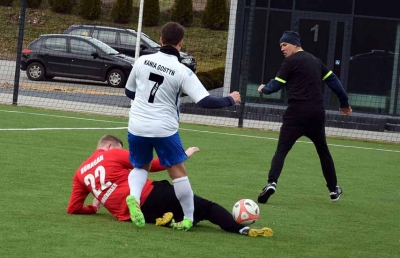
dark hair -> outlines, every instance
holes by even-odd
[[[105,135],[99,140],[97,148],[98,146],[98,148],[102,146],[107,143],[112,143],[113,146],[116,147],[116,145],[120,144],[121,146],[122,147],[123,147],[123,143],[121,139],[113,135]]]
[[[161,35],[162,41],[164,45],[170,45],[175,46],[183,39],[185,32],[185,30],[183,26],[178,23],[174,22],[168,22],[162,27],[161,31]]]

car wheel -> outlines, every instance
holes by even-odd
[[[27,75],[29,79],[35,81],[39,81],[43,79],[45,75],[45,69],[43,65],[39,63],[35,62],[34,62],[30,64],[29,64],[26,71]]]
[[[117,69],[114,69],[110,71],[107,76],[107,81],[110,86],[118,88],[122,88],[125,87],[126,77],[126,75],[121,70]]]

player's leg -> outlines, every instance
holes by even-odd
[[[128,138],[130,157],[130,161],[134,167],[131,171],[128,176],[128,182],[130,189],[130,195],[126,199],[127,204],[130,212],[132,222],[139,227],[143,227],[145,224],[144,216],[140,208],[140,199],[142,190],[146,182],[147,178],[148,171],[150,167],[151,161],[153,157],[153,149],[151,143],[148,138],[131,135],[128,131]]]
[[[183,211],[184,216],[182,221],[178,222],[174,226],[174,228],[179,229],[187,230],[191,229],[194,219],[193,217],[194,209],[193,195],[194,196],[187,174],[186,176],[186,170],[183,162],[172,166],[167,169],[172,181],[176,197],[179,201]]]
[[[178,221],[182,220],[184,215],[180,203],[175,194],[173,186],[167,181],[163,180],[164,181],[157,181],[153,182],[154,187],[142,207],[142,210],[145,216],[147,222],[153,223],[159,221],[159,225],[168,225],[172,214],[174,219]],[[253,237],[258,236],[272,236],[274,232],[269,228],[251,229],[246,226],[238,224],[232,217],[232,216],[228,211],[218,204],[207,200],[201,197],[194,195],[194,204],[195,208],[194,217],[194,225],[203,220],[208,220],[214,224],[218,225],[222,229],[228,232],[251,236]],[[173,222],[171,226],[175,226]]]
[[[183,217],[182,209],[180,204],[176,197],[173,186],[166,180],[152,182],[153,188],[141,208],[143,213],[145,217],[146,223],[156,223],[156,225],[165,226],[169,226],[175,214],[179,217]]]
[[[195,195],[194,200],[195,209],[194,216],[195,224],[203,220],[207,220],[214,224],[219,226],[222,229],[228,232],[232,233],[236,233],[253,237],[260,236],[268,237],[273,235],[273,231],[269,228],[266,227],[258,229],[251,229],[250,227],[242,225],[236,222],[233,218],[230,212],[217,203],[216,203]]]
[[[271,167],[268,176],[268,182],[266,186],[262,190],[258,197],[258,203],[266,203],[271,195],[275,193],[278,180],[282,171],[285,159],[288,153],[291,149],[295,143],[304,133],[302,125],[298,125],[284,122],[280,130],[279,138],[276,151],[272,159],[271,163]]]
[[[183,230],[188,230],[192,227],[193,221],[193,214],[194,210],[193,197],[193,192],[187,175],[185,166],[183,162],[188,158],[185,152],[180,138],[178,133],[176,133],[169,137],[161,138],[153,144],[162,165],[167,166],[167,170],[172,181],[176,196],[180,203],[184,214],[184,219],[180,222],[175,224],[179,230],[181,226]]]
[[[327,184],[326,185],[330,193],[331,200],[335,201],[339,200],[342,190],[337,184],[337,179],[336,172],[333,159],[329,150],[326,139],[324,120],[325,122],[325,115],[320,115],[314,120],[320,122],[315,124],[308,126],[305,136],[309,138],[314,144],[318,154],[320,161],[323,174]]]

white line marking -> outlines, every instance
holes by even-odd
[[[114,128],[41,128],[9,129],[0,129],[0,131],[28,131],[51,130],[116,130],[127,129],[127,127],[118,127]],[[123,122],[104,120],[84,118],[65,116],[35,113],[16,111],[0,110],[0,112],[17,113],[33,115],[53,117],[91,121],[111,123],[119,123],[117,124],[125,123],[129,122]],[[193,129],[179,128],[181,130],[204,133],[224,135],[231,136],[237,136],[242,137],[262,139],[271,140],[277,141],[279,139],[269,137],[255,136],[239,134],[227,133],[198,130]],[[366,150],[373,150],[378,151],[389,152],[400,153],[400,150],[381,149],[375,148],[355,146],[348,145],[332,144],[327,144],[330,146],[338,147],[359,149]],[[312,144],[312,142],[304,141],[296,141],[300,143]]]
[[[180,128],[180,130],[184,130],[189,131],[206,133],[233,136],[246,137],[251,138],[264,139],[277,141],[279,139],[275,138],[265,137],[259,136],[243,135],[239,134],[225,133],[215,132],[209,131],[205,131],[190,129]],[[351,148],[367,150],[373,150],[380,151],[391,152],[400,153],[400,150],[395,150],[381,149],[365,147],[353,146],[344,145],[336,144],[328,144],[328,146],[342,147],[347,148]],[[313,144],[312,142],[304,141],[296,141],[300,143]]]
[[[83,118],[66,116],[54,115],[46,114],[34,113],[26,112],[16,111],[0,110],[0,112],[14,113],[27,114],[31,115],[44,116],[60,118],[64,118],[80,120],[91,121],[99,122],[116,123],[122,123],[126,124],[128,122],[122,122],[103,120],[95,119]]]
[[[0,131],[36,131],[55,130],[116,130],[127,129],[127,127],[116,127],[114,128],[11,128],[3,129],[5,128],[0,128]]]

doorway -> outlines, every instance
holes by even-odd
[[[342,83],[345,89],[347,88],[348,72],[350,56],[350,51],[352,24],[350,17],[341,15],[327,14],[320,14],[305,12],[295,12],[293,16],[292,30],[299,32],[301,36],[301,43],[303,49],[321,59],[338,77]],[[331,91],[326,89],[326,87],[322,87],[325,107],[337,107],[337,100],[336,96],[331,96]]]

